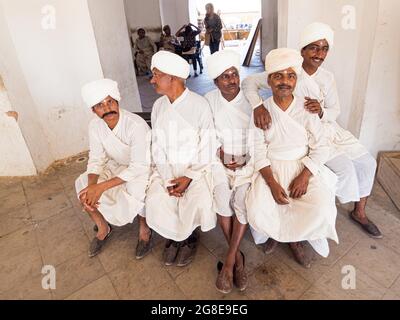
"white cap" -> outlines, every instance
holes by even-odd
[[[102,101],[109,96],[118,101],[122,100],[120,94],[118,87],[118,83],[110,79],[100,79],[95,81],[88,83],[83,86],[81,90],[82,97],[86,105],[91,108]]]
[[[211,79],[215,79],[221,75],[225,71],[232,67],[235,67],[239,73],[240,69],[240,56],[237,52],[230,50],[222,50],[215,53],[208,57],[206,61],[207,68],[207,72]]]
[[[319,40],[326,40],[331,48],[334,44],[334,32],[330,26],[326,24],[318,22],[314,22],[306,27],[305,28],[301,34],[300,41],[300,49],[302,49],[310,44]]]
[[[151,69],[156,68],[162,72],[171,75],[181,78],[185,79],[189,77],[190,71],[190,66],[185,59],[176,54],[172,53],[168,51],[160,51],[153,55],[151,65]]]

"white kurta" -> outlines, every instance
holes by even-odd
[[[98,182],[104,181],[117,177],[127,182],[123,184],[110,189],[104,192],[99,201],[100,203],[99,210],[107,222],[116,226],[122,226],[128,223],[132,223],[137,214],[144,216],[144,202],[146,189],[148,185],[151,170],[150,163],[150,148],[151,136],[150,129],[147,124],[142,118],[123,109],[120,109],[120,118],[115,128],[112,131],[103,120],[99,118],[92,120],[89,125],[89,136],[90,150],[87,171],[76,180],[75,185],[77,194],[88,186],[88,174],[95,174],[100,176]]]
[[[270,129],[266,131],[254,127],[254,146],[250,150],[254,155],[256,172],[253,178],[253,182],[247,199],[248,219],[250,225],[257,232],[280,242],[319,241],[328,238],[338,242],[335,226],[336,215],[335,196],[334,192],[336,180],[336,176],[323,165],[329,156],[329,148],[320,119],[316,116],[306,111],[302,101],[295,98],[290,107],[284,112],[276,105],[272,97],[263,103],[270,113],[272,118],[272,124]],[[270,165],[276,180],[285,190],[289,194],[288,186],[301,173],[305,166],[314,174],[310,179],[306,195],[298,199],[289,198],[289,205],[279,205],[275,202],[270,189],[258,171]]]
[[[152,112],[152,154],[155,167],[146,199],[146,216],[148,225],[163,237],[177,241],[182,241],[188,238],[195,229],[200,226],[202,231],[208,231],[216,226],[216,214],[213,208],[212,193],[211,163],[215,160],[217,145],[211,112],[207,100],[200,96],[186,89],[182,95],[171,104],[168,97],[164,96],[158,99],[154,104]],[[193,179],[182,198],[169,196],[166,188],[171,185],[170,180],[184,176]]]
[[[317,100],[321,103],[324,113],[322,120],[329,137],[331,147],[329,159],[326,164],[339,178],[336,194],[340,202],[345,203],[353,201],[359,201],[361,198],[369,195],[372,189],[376,167],[376,162],[363,145],[348,131],[339,126],[336,120],[340,113],[340,105],[336,85],[333,74],[326,70],[320,67],[314,75],[310,76],[304,71],[299,75],[295,91],[295,95],[304,101],[304,97],[309,97]],[[242,85],[244,93],[251,104],[253,109],[262,103],[258,93],[259,88],[268,88],[267,79],[267,72],[251,75],[243,81]],[[364,170],[363,174],[360,170]]]
[[[226,154],[237,156],[243,156],[248,155],[248,133],[252,110],[251,106],[241,91],[232,101],[227,101],[222,95],[218,88],[206,94],[205,97],[209,102],[213,116],[216,133],[218,141],[221,147]],[[217,213],[223,216],[232,216],[234,213],[242,224],[247,224],[245,203],[244,202],[251,180],[254,170],[253,162],[249,161],[244,167],[234,171],[223,166],[219,158],[218,163],[213,167],[214,187],[215,185],[214,197]]]

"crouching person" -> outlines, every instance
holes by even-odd
[[[112,226],[122,226],[133,222],[134,218],[139,214],[139,237],[136,249],[136,258],[141,259],[151,250],[151,231],[146,224],[144,206],[145,192],[148,185],[150,173],[150,129],[142,118],[123,109],[119,108],[120,95],[117,82],[107,79],[102,79],[86,84],[82,89],[82,96],[85,103],[98,117],[89,123],[89,141],[90,147],[87,171],[76,180],[75,185],[80,202],[83,208],[94,222],[97,234],[90,244],[89,257],[93,257],[99,253],[112,232]]]

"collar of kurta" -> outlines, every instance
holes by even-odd
[[[243,93],[242,94],[242,90],[240,90],[236,97],[233,100],[229,101],[224,98],[220,90],[218,88],[219,96],[220,99],[223,103],[231,105],[234,105],[239,102],[242,97]]]
[[[306,77],[313,78],[314,78],[320,73],[321,67],[319,67],[315,73],[311,75],[309,75],[302,67],[302,75]]]
[[[187,88],[186,87],[184,91],[172,104],[170,101],[168,97],[166,96],[165,95],[166,100],[172,107],[176,107],[181,101],[185,99],[188,94],[190,90]]]
[[[289,113],[292,108],[296,105],[297,101],[297,99],[295,95],[294,98],[292,102],[286,110],[287,111],[282,110],[275,102],[275,101],[272,96],[271,98],[272,104],[272,105],[278,109],[282,112],[285,113]]]

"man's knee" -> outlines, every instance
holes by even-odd
[[[377,167],[377,162],[374,157],[371,156],[373,155],[367,154],[355,160],[356,165],[365,172],[375,172]]]
[[[236,214],[241,213],[241,214],[245,214],[247,210],[246,209],[246,198],[250,185],[251,184],[246,184],[237,188],[233,198],[233,207]]]
[[[342,157],[336,158],[326,163],[326,166],[335,173],[338,177],[349,176],[355,176],[356,174],[356,170],[354,165],[352,161],[347,157]]]
[[[214,189],[214,201],[218,214],[225,216],[230,216],[232,215],[232,211],[230,205],[230,199],[231,193],[228,186],[224,184],[218,184]]]

